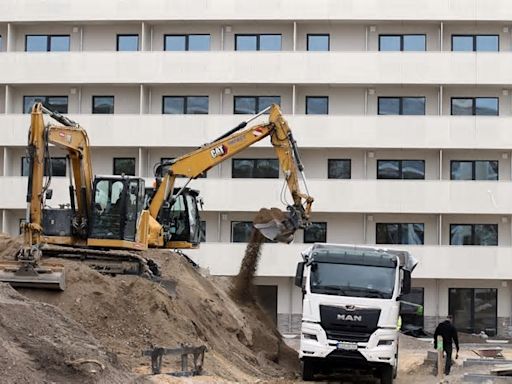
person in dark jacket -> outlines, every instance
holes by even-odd
[[[445,375],[449,375],[451,367],[452,359],[452,350],[453,352],[452,339],[455,344],[456,350],[456,359],[458,358],[459,348],[458,334],[456,329],[451,322],[453,321],[452,316],[448,315],[446,320],[440,323],[436,328],[434,335],[434,348],[437,349],[437,335],[442,336],[443,344],[443,349],[446,355],[445,368]]]

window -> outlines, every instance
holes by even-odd
[[[377,160],[377,179],[425,179],[425,160]]]
[[[131,157],[127,158],[114,158],[113,161],[113,174],[116,175],[122,175],[135,176],[135,158]]]
[[[376,244],[401,244],[424,245],[424,223],[376,223]]]
[[[306,96],[306,114],[312,114],[316,115],[323,114],[328,114],[329,97],[325,96]]]
[[[499,116],[499,99],[496,97],[452,97],[451,100],[451,115],[476,115]]]
[[[210,48],[210,34],[189,34],[187,35],[164,35],[164,51],[208,51]]]
[[[240,51],[277,51],[281,50],[281,34],[235,34],[235,50]]]
[[[54,111],[65,114],[68,113],[68,96],[23,96],[23,109],[24,113],[31,113],[32,107],[36,102],[40,102],[47,108]]]
[[[412,34],[408,35],[379,35],[379,51],[426,51],[426,35],[422,34]]]
[[[92,99],[92,113],[95,114],[113,114],[114,112],[114,96],[93,96]]]
[[[47,158],[45,158],[44,176],[48,176],[51,174],[52,177],[66,177],[66,170],[67,162],[65,157],[51,157],[51,161],[49,163]],[[23,155],[21,165],[21,176],[29,176],[30,171],[29,166],[30,166],[29,162],[29,158]]]
[[[499,35],[452,35],[452,51],[480,51],[495,52],[499,51]]]
[[[498,224],[450,224],[450,245],[470,245],[493,246],[498,246]]]
[[[330,49],[330,35],[328,34],[308,34],[307,37],[307,50],[310,51],[329,51]]]
[[[209,108],[209,100],[208,96],[163,96],[162,111],[163,114],[208,114]]]
[[[65,52],[70,50],[70,35],[25,35],[25,52]]]
[[[351,179],[351,159],[328,159],[328,179]]]
[[[378,115],[425,115],[425,109],[426,97],[378,97]]]
[[[200,241],[201,243],[206,242],[206,221],[202,220],[200,222],[200,230],[201,232],[200,237]]]
[[[497,332],[497,289],[493,288],[449,288],[449,312],[453,317],[454,326],[460,331],[470,333],[479,333],[482,331],[491,336],[495,336]]]
[[[139,49],[139,36],[136,34],[118,34],[117,37],[117,48],[116,46],[117,51],[138,51]]]
[[[451,160],[451,180],[498,180],[499,171],[498,166],[499,162],[496,160],[485,161],[481,160],[472,161],[468,160]]]
[[[281,105],[281,100],[280,96],[234,96],[234,114],[255,114],[260,112],[271,105],[274,104]]]
[[[0,34],[0,53],[2,51],[3,45],[2,37]]]
[[[250,241],[251,235],[253,230],[253,226],[252,222],[248,221],[235,221],[231,223],[231,242],[236,243],[246,243]]]
[[[304,238],[303,243],[326,243],[327,241],[326,237],[327,233],[327,222],[314,222],[304,229]]]
[[[232,159],[232,178],[279,178],[279,163],[277,159]]]

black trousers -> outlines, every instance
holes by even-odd
[[[449,375],[450,373],[451,366],[452,362],[452,353],[453,349],[452,344],[444,344],[443,347],[445,354],[445,372],[444,370],[445,375]]]

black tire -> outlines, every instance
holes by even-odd
[[[393,366],[389,365],[385,366],[380,369],[380,383],[383,384],[393,384],[394,378]]]
[[[315,372],[312,362],[306,359],[302,361],[302,380],[305,381],[313,381],[314,376]]]

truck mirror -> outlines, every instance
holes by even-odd
[[[411,291],[411,272],[406,270],[403,270],[403,279],[402,284],[401,295],[409,294]]]
[[[298,287],[302,289],[303,275],[305,263],[306,262],[299,262],[297,265],[294,284]]]

